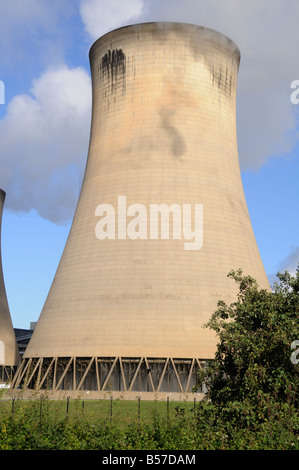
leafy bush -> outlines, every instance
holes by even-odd
[[[237,301],[228,306],[222,301],[218,301],[218,308],[206,326],[214,330],[219,338],[215,359],[209,362],[199,375],[199,385],[205,384],[207,391],[205,401],[212,403],[214,407],[214,413],[217,417],[217,426],[224,429],[226,439],[230,440],[232,449],[236,446],[245,446],[249,448],[298,448],[299,365],[291,359],[291,344],[299,339],[299,268],[294,278],[287,272],[278,274],[279,283],[275,283],[273,292],[259,289],[255,280],[249,276],[243,276],[241,270],[227,274],[239,284],[239,292]]]

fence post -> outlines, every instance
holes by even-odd
[[[42,407],[42,398],[40,398],[40,423],[41,425],[42,417],[42,410],[43,412]]]
[[[15,397],[12,397],[12,410],[11,411],[13,415],[14,412],[14,407],[15,401]]]
[[[141,400],[140,399],[140,395],[138,398],[138,422],[140,422],[140,409],[141,405],[140,404]]]
[[[112,423],[112,415],[113,401],[113,397],[111,394],[110,405],[110,423]]]

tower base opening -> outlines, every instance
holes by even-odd
[[[20,389],[27,391],[41,391],[90,393],[93,397],[94,392],[109,393],[128,394],[137,392],[148,393],[155,395],[168,393],[183,394],[192,393],[197,381],[197,375],[200,369],[204,367],[205,361],[195,358],[188,359],[166,358],[153,358],[91,357],[87,358],[69,357],[60,357],[44,358],[24,358],[15,375],[12,384],[12,390]],[[204,393],[204,390],[197,390],[197,393]]]
[[[4,389],[4,386],[9,386],[12,381],[17,370],[17,366],[0,365],[0,384]]]

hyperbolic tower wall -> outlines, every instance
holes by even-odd
[[[20,364],[20,357],[12,322],[7,298],[3,274],[2,263],[1,238],[2,220],[3,210],[6,193],[0,188],[0,382],[5,382],[13,377],[13,369]]]
[[[47,381],[53,389],[71,389],[108,390],[189,391],[201,359],[213,359],[216,345],[214,333],[203,327],[215,310],[219,298],[228,302],[236,300],[236,285],[226,276],[231,269],[242,268],[244,273],[254,276],[261,287],[269,287],[253,232],[243,191],[238,158],[236,131],[236,92],[240,53],[236,45],[220,33],[199,26],[174,23],[147,23],[120,28],[105,35],[93,44],[90,50],[92,85],[92,118],[89,150],[83,185],[67,242],[52,285],[23,361],[16,384],[26,381],[28,387],[44,387]],[[203,212],[198,211],[198,222],[203,221],[203,231],[196,250],[185,249],[186,238],[172,235],[172,221],[170,217],[169,239],[149,237],[152,220],[136,219],[131,204],[141,204],[149,217],[151,204],[178,205],[183,210],[183,205],[190,205],[195,231],[195,204],[202,205]],[[108,217],[112,206],[115,212],[115,228]],[[110,205],[105,213],[98,208],[101,203]],[[106,230],[110,238],[98,239]]]

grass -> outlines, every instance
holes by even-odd
[[[149,424],[152,420],[153,414],[158,414],[163,419],[184,414],[186,416],[192,416],[194,409],[194,402],[158,401],[133,400],[127,401],[122,399],[104,400],[106,399],[98,400],[65,399],[55,400],[47,399],[39,400],[41,399],[25,400],[20,399],[14,400],[0,400],[0,409],[8,411],[12,410],[17,411],[21,405],[22,408],[31,407],[34,402],[37,415],[43,415],[45,412],[50,419],[65,414],[71,418],[77,416],[81,413],[87,418],[93,421],[102,420],[107,420],[122,430],[131,424],[141,421],[145,424]]]
[[[179,402],[147,401],[127,401],[118,399],[112,401],[108,400],[94,401],[86,401],[81,403],[81,407],[84,413],[87,413],[95,418],[100,417],[112,420],[114,424],[121,428],[140,420],[144,423],[150,423],[152,419],[153,413],[158,413],[162,419],[167,419],[167,416],[177,415],[179,413],[188,415],[194,410],[194,404],[189,402]],[[78,408],[80,404],[76,404]]]

